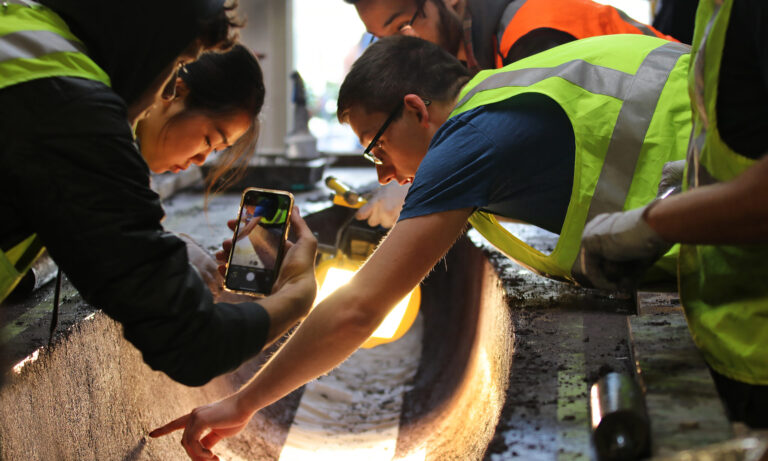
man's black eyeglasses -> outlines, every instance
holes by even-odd
[[[402,98],[400,101],[384,122],[372,139],[362,154],[365,158],[377,165],[382,165],[383,161],[374,155],[372,152],[378,146],[380,137],[382,136],[388,127],[395,119],[398,116],[404,105]],[[431,101],[423,98],[422,99],[426,106],[430,105]]]
[[[381,160],[372,153],[372,150],[377,147],[379,143],[379,139],[383,134],[391,123],[396,118],[405,103],[401,100],[390,114],[367,146],[362,155],[367,159],[377,165],[384,164]]]

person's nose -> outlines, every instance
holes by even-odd
[[[393,167],[389,165],[376,165],[376,169],[378,177],[379,183],[383,185],[387,184],[391,181],[396,179],[395,171]]]
[[[203,164],[208,156],[212,151],[212,149],[210,149],[203,153],[199,153],[191,157],[190,161],[194,164],[200,166]]]

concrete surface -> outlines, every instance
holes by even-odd
[[[675,293],[641,293],[636,299],[629,295],[579,288],[540,277],[503,257],[474,231],[470,231],[471,240],[485,252],[502,281],[514,327],[514,354],[506,400],[499,423],[485,457],[489,460],[565,460],[594,459],[589,422],[589,388],[598,378],[611,371],[642,374],[652,428],[652,454],[656,456],[722,441],[731,437],[730,427],[704,363],[689,336],[678,298]],[[510,231],[541,251],[551,252],[557,241],[557,235],[523,224],[505,224]]]
[[[659,454],[729,438],[728,428],[701,363],[692,360],[697,351],[684,341],[687,333],[674,296],[642,295],[638,304],[631,296],[582,289],[544,279],[507,260],[471,231],[468,238],[461,238],[423,284],[421,359],[403,394],[394,459],[452,459],[529,460],[592,459],[588,417],[588,386],[608,371],[634,372],[639,366],[646,389],[654,432],[654,453]],[[146,440],[147,431],[204,403],[230,393],[248,379],[274,350],[267,351],[236,371],[201,388],[186,388],[145,367],[138,352],[123,339],[118,325],[82,301],[76,291],[65,281],[60,326],[52,348],[46,348],[52,293],[50,285],[30,298],[2,304],[0,311],[5,320],[0,335],[5,357],[4,371],[34,353],[36,358],[9,372],[0,393],[0,454],[2,459],[125,460],[185,459],[178,435],[157,440]],[[284,448],[304,387],[257,414],[242,435],[220,443],[217,451],[226,459],[277,459]],[[236,215],[240,196],[227,193],[213,198],[206,211],[199,193],[190,192],[166,200],[166,228],[189,234],[213,252],[230,233],[224,223]],[[527,225],[512,225],[513,232],[538,248],[551,252],[557,237]],[[319,190],[296,197],[304,215],[328,207],[328,191]],[[373,180],[372,169],[344,169],[330,172],[355,187]],[[690,383],[698,385],[695,404],[684,396]],[[687,408],[688,412],[669,411],[673,403]],[[333,232],[317,229],[332,240]]]
[[[3,459],[128,460],[183,459],[183,451],[178,443],[179,435],[148,441],[145,436],[150,429],[199,405],[219,398],[235,389],[256,370],[267,353],[243,366],[234,374],[222,377],[201,388],[188,388],[174,383],[161,373],[150,371],[141,360],[140,354],[123,339],[118,325],[100,313],[95,313],[63,333],[53,347],[40,350],[38,357],[11,374],[9,382],[0,392],[0,440]],[[456,246],[447,259],[448,266],[480,264],[467,280],[461,271],[437,270],[425,285],[423,311],[425,325],[423,357],[409,390],[403,395],[403,413],[396,448],[397,456],[406,456],[417,450],[424,450],[424,459],[477,459],[484,453],[498,419],[509,369],[510,345],[504,324],[508,321],[497,278],[478,250],[465,241]],[[217,451],[226,459],[276,459],[282,449],[301,391],[259,413],[241,436],[221,443]],[[469,301],[479,299],[483,306],[479,313]]]
[[[682,308],[676,295],[669,295],[661,293],[641,293],[639,298],[641,306],[639,315],[629,319],[632,342],[642,385],[645,391],[647,408],[653,416],[651,424],[653,451],[656,455],[662,456],[683,450],[724,441],[732,436],[732,431],[704,360],[691,339]]]
[[[144,365],[139,353],[122,338],[119,325],[84,303],[70,286],[65,284],[65,301],[62,305],[62,317],[68,319],[60,327],[52,348],[39,348],[46,340],[50,309],[50,289],[7,309],[17,315],[13,324],[14,362],[25,352],[35,357],[9,374],[7,385],[0,390],[0,445],[3,459],[121,459],[125,460],[184,459],[178,435],[157,440],[146,440],[148,430],[190,410],[195,406],[211,401],[237,389],[272,351],[267,351],[235,372],[198,389],[182,387]],[[463,239],[424,285],[421,315],[425,322],[422,358],[403,400],[402,414],[395,451],[399,459],[418,452],[426,459],[455,459],[480,458],[490,440],[500,412],[511,356],[508,316],[497,276],[480,251]],[[224,459],[276,459],[283,449],[303,388],[258,414],[241,436],[220,443],[218,451]],[[238,196],[219,196],[212,201],[205,221],[200,195],[176,196],[168,202],[167,228],[187,232],[211,249],[229,233],[210,223],[222,223],[236,214]]]

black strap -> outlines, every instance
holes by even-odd
[[[50,328],[48,344],[49,346],[52,344],[53,336],[57,326],[58,321],[59,305],[60,296],[62,281],[62,273],[60,267],[57,271],[55,290],[53,304],[53,310]]]

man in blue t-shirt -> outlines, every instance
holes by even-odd
[[[405,174],[405,182],[413,182],[398,221],[440,212],[466,208],[487,211],[499,216],[530,223],[554,233],[560,233],[568,206],[572,188],[574,163],[574,135],[570,122],[562,108],[549,97],[539,94],[526,94],[515,98],[470,110],[449,119],[437,129],[419,166],[415,177]],[[381,165],[378,169],[382,183],[391,179],[401,182],[396,175]],[[386,141],[387,136],[383,135],[380,139]]]
[[[451,116],[461,89],[470,81],[470,73],[459,61],[436,45],[420,39],[402,36],[385,38],[372,45],[355,64],[341,87],[338,104],[339,120],[350,124],[362,143],[368,146],[363,155],[375,163],[380,183],[412,184],[398,223],[350,282],[319,303],[281,350],[242,390],[218,403],[194,410],[194,417],[181,417],[162,430],[186,428],[188,447],[199,447],[206,432],[231,436],[239,431],[256,411],[341,363],[371,335],[395,304],[416,287],[464,231],[471,214],[478,209],[517,220],[523,220],[556,233],[567,228],[566,214],[574,187],[577,140],[588,145],[594,132],[575,132],[570,119],[555,100],[532,91]],[[619,143],[627,144],[639,134],[630,128],[617,135]],[[588,109],[593,113],[602,108],[592,105]],[[668,151],[677,147],[672,139]]]

